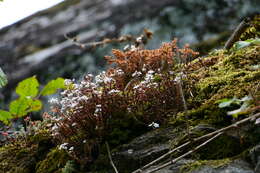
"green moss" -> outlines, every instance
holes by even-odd
[[[259,38],[260,36],[260,16],[258,13],[256,16],[255,14],[252,18],[252,21],[250,23],[250,27],[247,28],[245,32],[241,35],[240,40],[246,40],[250,38]]]
[[[244,96],[249,94],[250,91],[256,90],[257,83],[259,83],[260,77],[260,69],[251,70],[253,65],[259,64],[260,54],[259,55],[260,46],[256,45],[241,49],[233,52],[221,51],[216,52],[201,60],[196,60],[186,69],[189,73],[185,82],[187,88],[193,93],[193,97],[187,94],[187,100],[188,104],[191,109],[188,112],[188,116],[194,120],[199,119],[208,123],[218,124],[225,125],[229,123],[226,113],[227,110],[222,110],[218,108],[216,101],[225,98],[231,98],[235,97],[240,98]],[[254,95],[259,95],[260,93],[258,90]],[[177,118],[183,119],[183,115],[179,114],[181,116]],[[195,124],[199,122],[197,121]]]
[[[236,156],[244,150],[243,146],[241,145],[239,139],[238,139],[234,137],[224,135],[222,136],[208,144],[204,147],[202,148],[198,151],[199,157],[199,158],[203,160],[220,159]]]
[[[176,126],[187,123],[191,126],[191,128],[199,124],[210,124],[211,126],[219,128],[230,125],[232,122],[232,117],[227,115],[227,111],[237,109],[233,107],[223,109],[219,109],[217,101],[224,98],[231,98],[235,97],[240,98],[250,94],[252,92],[257,99],[260,95],[260,91],[256,87],[260,80],[260,70],[249,68],[255,65],[259,64],[260,54],[259,55],[260,46],[256,45],[233,51],[229,51],[221,50],[213,52],[206,57],[200,60],[196,60],[187,66],[187,78],[184,82],[185,97],[187,101],[189,109],[186,114],[183,112],[178,113],[175,117],[170,120],[170,123]],[[242,152],[250,145],[256,144],[259,139],[256,139],[252,132],[250,133],[247,132],[247,138],[245,143],[241,143],[238,138],[227,136],[222,136],[212,142],[197,152],[200,159],[221,159],[235,156]],[[183,136],[172,142],[175,146],[181,144],[187,140],[187,135],[184,134]],[[196,137],[204,135],[199,133]],[[192,92],[192,96],[188,93]]]
[[[64,168],[67,162],[70,158],[66,152],[62,150],[54,149],[50,152],[49,152],[47,156],[44,160],[37,163],[36,169],[36,173],[60,173],[62,172],[62,168]]]
[[[213,160],[202,160],[193,162],[185,165],[181,167],[181,171],[179,172],[185,173],[183,172],[188,173],[199,168],[203,166],[209,166],[215,168],[215,169],[218,168],[222,167],[232,162],[232,159],[226,158],[227,159]]]
[[[43,159],[52,147],[54,147],[54,144],[52,143],[50,134],[46,131],[41,131],[33,136],[29,136],[25,139],[18,140],[18,141],[11,145],[8,145],[0,148],[0,164],[1,166],[0,173],[8,173],[6,172],[15,173],[31,173],[35,172],[35,167],[37,163]]]
[[[14,146],[9,146],[7,147],[2,147],[0,151],[0,168],[1,166],[0,172],[3,173],[9,173],[7,172],[14,173],[29,173],[33,172],[36,163],[35,150],[35,146],[33,146],[29,148],[18,148]]]

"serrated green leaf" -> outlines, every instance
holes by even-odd
[[[4,122],[5,124],[9,124],[9,121],[12,117],[11,113],[3,110],[0,110],[0,121]]]
[[[37,96],[38,92],[38,89],[39,85],[38,81],[35,76],[28,78],[19,83],[17,87],[16,88],[16,93],[22,97],[28,97],[26,96],[32,97],[32,98]]]
[[[42,109],[42,102],[39,100],[33,100],[31,104],[30,105],[30,110],[29,108],[28,112],[38,111]]]
[[[1,88],[6,85],[8,81],[7,82],[7,78],[4,72],[3,72],[1,68],[0,69],[0,88]]]
[[[43,89],[41,93],[41,95],[46,96],[46,95],[50,95],[56,93],[58,89],[64,89],[65,87],[64,83],[64,79],[62,78],[57,78],[57,79],[50,81]]]
[[[9,106],[10,113],[17,117],[21,117],[26,115],[27,114],[29,109],[30,109],[30,105],[32,104],[33,100],[29,98],[23,97],[18,98],[20,99],[15,100],[10,103],[10,108]]]

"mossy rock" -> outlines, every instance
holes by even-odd
[[[62,170],[65,166],[68,160],[70,160],[70,158],[67,153],[66,151],[57,149],[56,148],[49,152],[45,159],[37,163],[36,169],[36,173],[62,173]]]
[[[43,159],[54,145],[52,142],[50,134],[46,131],[41,131],[35,135],[26,137],[26,139],[23,139],[19,140],[13,144],[12,145],[8,145],[0,148],[0,163],[1,167],[0,169],[0,173],[34,173],[35,171],[35,167],[37,163],[38,162]]]
[[[232,118],[227,116],[227,109],[219,109],[217,102],[218,101],[224,98],[232,98],[234,97],[241,98],[254,92],[254,96],[259,99],[260,91],[256,89],[257,85],[260,80],[260,68],[253,69],[252,66],[259,65],[260,55],[260,45],[255,45],[233,51],[218,50],[212,53],[208,56],[199,60],[195,60],[184,69],[188,72],[187,78],[185,81],[185,87],[186,93],[192,93],[192,97],[190,94],[186,94],[187,101],[189,107],[188,116],[192,119],[194,124],[201,123],[202,120],[206,123],[219,125],[220,127],[231,123]],[[179,113],[177,119],[184,119],[183,113]],[[193,121],[198,119],[200,121]],[[173,121],[177,121],[175,118]]]
[[[185,99],[186,97],[189,109],[186,114],[182,112],[179,113],[171,119],[169,123],[173,125],[185,124],[187,121],[191,128],[201,124],[208,124],[217,129],[230,125],[235,120],[246,117],[248,113],[245,113],[236,119],[227,115],[227,112],[238,108],[234,105],[226,108],[219,108],[217,100],[218,101],[225,98],[232,98],[234,97],[241,98],[247,95],[253,94],[255,98],[260,99],[260,91],[256,88],[260,80],[260,68],[252,68],[252,66],[259,65],[260,55],[260,45],[253,45],[241,49],[229,51],[223,50],[214,51],[204,58],[195,60],[186,66],[187,77],[184,83]],[[237,156],[249,147],[257,144],[260,140],[256,132],[258,128],[249,125],[244,128],[240,128],[218,138],[207,145],[197,152],[197,157],[200,159],[222,159]],[[172,141],[175,145],[179,145],[187,141],[188,137],[184,134],[179,140]],[[204,133],[195,135],[195,137],[203,136]]]

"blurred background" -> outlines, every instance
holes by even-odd
[[[137,36],[141,34],[145,27],[154,33],[153,38],[148,44],[147,48],[155,48],[160,46],[162,42],[167,42],[175,38],[179,38],[179,44],[189,43],[195,49],[199,51],[203,55],[209,50],[223,46],[232,31],[239,23],[243,18],[255,12],[260,9],[260,4],[258,0],[214,0],[210,1],[206,0],[153,0],[66,0],[46,9],[42,9],[54,4],[41,5],[42,10],[13,24],[3,27],[0,31],[0,66],[8,76],[9,85],[0,91],[1,107],[4,108],[11,98],[16,97],[11,92],[19,81],[30,76],[37,75],[38,80],[43,84],[52,79],[59,77],[79,79],[87,73],[91,73],[96,74],[100,71],[106,69],[106,64],[102,56],[111,54],[111,48],[122,48],[128,43],[120,44],[110,44],[93,49],[81,49],[63,36],[67,34],[73,37],[77,36],[78,40],[84,43],[99,41],[105,38],[112,38],[127,34]],[[26,10],[31,5],[24,0],[20,2],[26,3]],[[12,3],[14,4],[10,4],[19,8],[19,4]],[[3,16],[1,20],[7,20]],[[16,13],[15,10],[10,13]]]

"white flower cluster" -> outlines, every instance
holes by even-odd
[[[102,72],[98,75],[95,77],[96,84],[100,85],[104,84],[108,84],[114,82],[115,80],[106,74],[104,70],[103,72]]]
[[[142,73],[138,71],[135,71],[132,75],[132,77],[138,77],[142,75]]]
[[[147,126],[150,126],[148,127],[159,128],[159,124],[154,122],[153,122]]]
[[[99,105],[96,105],[96,108],[94,114],[95,116],[99,116],[97,115],[102,112],[102,108],[101,104],[97,104]]]
[[[59,150],[63,150],[61,149],[67,150],[68,148],[69,143],[68,145],[68,143],[64,143],[59,146]]]
[[[60,104],[58,99],[56,98],[52,98],[47,101],[52,105],[59,105]]]
[[[115,74],[120,75],[120,76],[124,75],[124,73],[122,69],[117,69],[115,72]]]
[[[108,94],[115,94],[120,92],[120,90],[113,89],[109,91]]]
[[[133,51],[137,50],[137,47],[133,45],[128,45],[130,44],[126,45],[123,49],[125,51]]]
[[[68,152],[73,152],[74,148],[73,146],[69,147],[68,145],[70,145],[68,143],[64,143],[59,146],[59,150],[68,150]]]
[[[156,75],[156,74],[153,70],[149,70],[146,74],[143,81],[142,81],[138,84],[133,87],[133,89],[138,91],[141,92],[142,92],[144,88],[156,88],[158,87],[158,83],[154,82],[154,75]]]
[[[84,102],[88,102],[91,97],[92,97],[91,94],[87,95],[83,93],[82,94],[83,89],[87,89],[91,91],[98,89],[96,84],[92,82],[93,76],[94,75],[89,74],[84,77],[86,78],[79,83],[81,84],[75,84],[70,80],[64,80],[66,81],[65,83],[73,86],[73,89],[69,89],[65,90],[62,92],[61,93],[62,98],[59,103],[60,103],[61,107],[61,112],[65,114],[71,111],[75,111],[78,109],[82,108],[80,105],[80,103]]]

